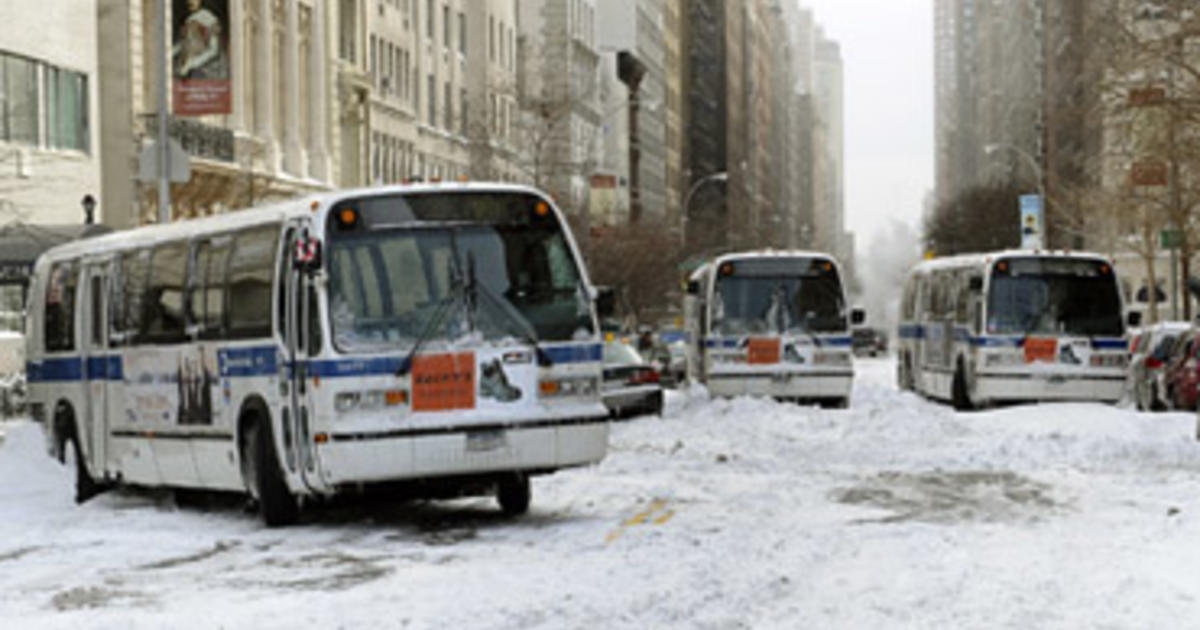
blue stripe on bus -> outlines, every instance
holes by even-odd
[[[954,341],[964,341],[975,347],[993,348],[1014,347],[1023,347],[1026,336],[1020,335],[990,336],[971,335],[969,329],[962,327],[954,327],[953,332]],[[898,326],[899,338],[920,340],[930,337],[930,329],[938,329],[939,333],[942,325],[928,326],[910,324]],[[1129,344],[1124,338],[1094,338],[1090,340],[1091,348],[1098,350],[1126,350]]]
[[[826,337],[814,336],[812,338],[817,346],[822,347],[850,347],[853,339],[849,336]],[[707,339],[705,342],[705,347],[710,349],[715,348],[728,349],[741,347],[745,340],[739,339],[720,338],[718,339]]]
[[[121,355],[89,357],[85,363],[80,357],[55,358],[26,363],[27,381],[32,382],[69,382],[86,380],[124,380]],[[219,376],[232,378],[277,375],[280,367],[279,350],[275,345],[254,347],[221,349],[217,352]],[[362,359],[313,360],[308,362],[309,374],[326,378],[349,377],[396,373],[406,360],[402,356]],[[548,346],[543,349],[553,364],[600,362],[602,358],[602,346],[598,344]]]
[[[46,359],[40,362],[27,362],[26,369],[26,377],[28,382],[53,382],[78,381],[82,379],[83,373],[83,365],[80,357],[70,357],[66,358],[54,358]]]
[[[265,346],[223,349],[218,351],[218,372],[223,377],[245,377],[278,374],[278,347],[273,346]]]

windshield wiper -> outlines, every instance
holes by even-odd
[[[545,351],[540,347],[536,331],[530,323],[506,300],[496,295],[490,287],[478,281],[475,271],[475,261],[473,252],[468,251],[467,260],[467,271],[466,292],[470,297],[468,304],[472,311],[476,310],[475,296],[481,295],[498,308],[511,323],[515,323],[519,328],[516,332],[522,340],[533,346],[537,362],[540,367],[548,367],[554,364]]]
[[[448,293],[439,302],[429,322],[423,330],[396,372],[395,376],[405,376],[411,372],[415,356],[424,343],[431,337],[433,333],[443,322],[452,302],[465,297],[466,286],[460,277],[451,259],[449,270],[451,280]]]

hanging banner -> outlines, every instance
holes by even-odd
[[[229,0],[173,0],[173,44],[171,53],[173,84],[173,113],[178,116],[199,116],[213,114],[228,114],[232,112],[232,92],[229,56]]]

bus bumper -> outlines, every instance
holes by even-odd
[[[332,434],[330,441],[318,448],[321,483],[329,489],[351,484],[399,481],[494,472],[523,471],[549,472],[556,469],[597,463],[606,455],[609,425],[605,416],[532,421],[521,423],[403,430],[354,434]]]
[[[977,374],[974,398],[980,403],[1011,401],[1091,401],[1113,403],[1121,397],[1125,381],[1124,377],[1116,375],[1107,376],[1093,375],[1084,377],[1078,376],[1061,376],[1050,374],[1017,375],[989,374]]]
[[[853,372],[849,370],[844,371],[765,373],[725,373],[717,372],[709,375],[707,384],[710,393],[716,396],[731,397],[746,395],[779,398],[825,399],[849,397],[853,380]]]

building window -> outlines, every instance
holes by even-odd
[[[369,73],[373,82],[378,90],[378,66],[378,59],[377,40],[375,35],[371,35],[369,41]]]
[[[468,93],[465,88],[460,90],[460,106],[459,115],[460,135],[467,136],[468,116]]]
[[[357,4],[356,0],[341,0],[339,7],[339,54],[342,59],[352,63],[356,61],[355,56],[356,40],[355,35],[357,28],[356,14]]]
[[[89,148],[88,102],[88,85],[87,76],[81,73],[47,67],[45,73],[47,147],[54,149],[67,149],[87,152]]]
[[[452,38],[451,33],[452,25],[450,9],[447,4],[443,4],[442,10],[443,42],[443,47],[449,50],[452,46]]]
[[[465,12],[459,12],[458,15],[459,37],[459,52],[465,56],[467,52],[467,20]]]
[[[496,36],[495,25],[495,21],[494,17],[489,16],[489,32],[488,36],[489,56],[490,61],[495,62],[496,58],[496,49],[495,42]]]
[[[31,145],[38,145],[38,131],[39,105],[36,62],[24,58],[0,54],[0,140]]]
[[[436,127],[436,118],[437,104],[436,79],[433,74],[429,74],[427,78],[428,98],[428,122],[431,127]]]
[[[447,131],[453,130],[453,119],[452,96],[451,85],[449,82],[445,82],[443,92],[444,106],[444,126]]]
[[[433,39],[435,32],[435,12],[434,14],[435,7],[434,0],[427,0],[426,5],[426,34],[429,39]]]

